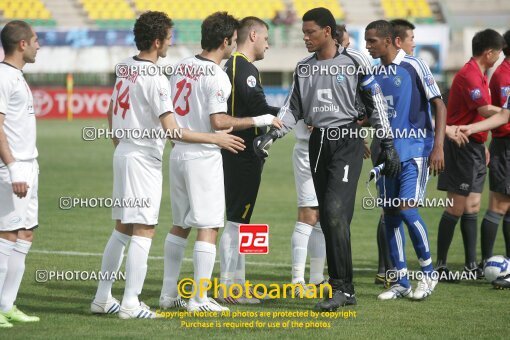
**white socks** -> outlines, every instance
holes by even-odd
[[[131,243],[128,251],[126,263],[126,281],[124,294],[122,302],[122,307],[129,309],[137,307],[140,303],[138,299],[138,296],[141,292],[147,271],[147,262],[152,240],[149,238],[138,236],[131,236]]]
[[[237,269],[239,268],[240,256],[238,249],[239,237],[239,224],[228,220],[221,236],[219,247],[220,247],[220,283],[225,284],[227,287],[234,283]],[[243,272],[242,274],[244,280],[244,265],[242,268]]]
[[[6,239],[0,238],[0,293],[7,287],[12,286],[11,282],[8,282],[7,278],[8,274],[10,276],[12,269],[10,272],[9,269],[13,267],[10,264],[11,260],[10,259],[13,255],[15,246],[17,245],[17,242],[12,242]],[[7,311],[11,309],[7,309],[2,311]],[[24,275],[22,271],[21,276]],[[2,295],[1,295],[3,300],[3,293]],[[19,289],[19,283],[18,286]],[[17,288],[16,291],[17,294]]]
[[[193,255],[194,273],[194,280],[197,287],[196,294],[192,297],[198,304],[207,303],[208,301],[207,294],[205,291],[200,297],[198,292],[201,288],[197,288],[206,284],[206,280],[211,280],[215,260],[216,252],[216,248],[215,244],[208,243],[203,241],[196,241],[195,243]]]
[[[188,240],[169,233],[166,238],[164,248],[164,273],[163,284],[161,294],[162,297],[166,295],[173,298],[177,297],[178,293],[177,288],[177,284],[180,272],[185,250]]]
[[[304,279],[305,268],[307,255],[307,247],[309,238],[313,227],[307,224],[300,222],[296,222],[294,231],[292,235],[291,241],[292,257],[292,283],[302,282],[306,281]]]
[[[244,285],[245,281],[246,281],[245,276],[245,254],[239,254],[238,252],[238,258],[237,265],[234,277],[234,282],[239,284]]]
[[[101,270],[102,273],[108,273],[109,278],[111,273],[117,272],[119,270],[122,263],[124,250],[131,237],[131,236],[121,233],[114,229],[110,238],[105,248],[102,259]],[[99,302],[107,302],[111,297],[111,290],[114,280],[101,280],[98,285],[95,300]]]
[[[324,235],[319,222],[314,226],[308,241],[308,249],[310,256],[310,278],[309,282],[313,284],[318,284],[324,280],[324,271],[326,256],[326,249]]]

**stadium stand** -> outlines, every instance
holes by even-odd
[[[298,16],[298,17],[302,17],[305,12],[311,8],[318,7],[324,7],[330,10],[337,20],[343,20],[345,15],[341,5],[338,0],[293,0],[293,4]]]
[[[221,8],[237,17],[243,17],[251,15],[266,19],[272,18],[276,12],[285,8],[283,0],[261,0],[254,2],[250,2],[243,0],[220,0],[216,1],[190,0],[184,2],[178,1],[148,0],[134,0],[135,9],[139,13],[148,10],[152,10],[156,9],[168,13],[173,19],[180,20],[201,20],[210,14]]]
[[[107,1],[99,0],[80,0],[87,15],[89,20],[94,21],[99,28],[129,28],[133,25],[135,17],[135,13],[128,2],[125,0],[111,0]]]
[[[466,26],[477,26],[482,27],[489,24],[492,27],[508,27],[508,23],[510,22],[510,1],[506,0],[470,0],[468,7],[465,0],[443,0],[441,3],[441,7],[445,20],[452,29],[453,30],[460,29]]]
[[[16,0],[2,0],[0,3],[0,11],[2,14],[2,21],[7,21],[15,19],[23,19],[35,26],[42,26],[53,27],[56,25],[56,21],[52,17],[50,12],[41,0],[26,0],[22,1]]]
[[[190,43],[197,44],[200,40],[200,28],[202,20],[207,16],[221,8],[239,18],[252,15],[268,20],[268,21],[275,16],[276,12],[284,9],[286,4],[281,0],[260,0],[254,3],[251,3],[244,0],[221,0],[213,2],[200,0],[190,0],[185,2],[154,0],[133,0],[135,9],[138,14],[148,10],[159,10],[168,13],[176,23],[175,39],[179,43]]]
[[[427,0],[381,0],[381,5],[384,11],[385,17],[390,18],[404,18],[408,17],[417,18],[433,18],[432,12]]]

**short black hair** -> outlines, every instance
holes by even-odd
[[[201,28],[201,46],[203,50],[210,51],[219,48],[223,42],[225,38],[229,39],[229,46],[232,42],[231,40],[235,32],[239,27],[239,21],[231,15],[226,12],[215,12],[207,17],[202,23]]]
[[[416,28],[412,23],[407,20],[403,19],[394,19],[390,21],[390,23],[393,27],[393,35],[395,38],[398,37],[403,40],[407,37],[407,31],[409,30],[413,30]]]
[[[336,38],[336,21],[332,13],[328,9],[321,7],[317,7],[319,8],[314,8],[308,11],[304,14],[302,18],[303,22],[308,21],[313,21],[322,28],[329,26],[331,31],[332,38]]]
[[[365,30],[366,31],[373,29],[377,30],[376,31],[376,35],[381,38],[383,38],[390,37],[393,42],[394,38],[394,33],[392,24],[385,20],[377,20],[368,24]]]
[[[486,29],[476,33],[472,40],[472,52],[473,56],[482,56],[483,52],[489,49],[501,50],[504,46],[505,42],[502,36],[496,31],[492,29]]]
[[[8,55],[14,52],[17,46],[20,41],[24,40],[30,43],[30,40],[33,36],[32,30],[30,25],[24,21],[18,20],[14,20],[7,23],[0,33],[0,39],[4,50],[4,54]]]
[[[148,11],[140,15],[140,16],[136,21],[133,29],[134,37],[137,49],[141,51],[149,50],[156,39],[162,41],[166,39],[168,32],[173,26],[173,22],[166,13],[155,11]]]
[[[503,51],[505,55],[505,56],[510,57],[510,29],[503,34],[503,38],[506,46],[504,47]]]
[[[338,42],[340,44],[342,43],[345,32],[347,32],[346,25],[344,24],[340,24],[336,26],[336,31],[335,38]]]
[[[268,24],[261,19],[257,17],[251,16],[250,16],[243,18],[240,22],[240,24],[238,30],[237,42],[240,44],[244,43],[247,39],[252,27],[257,25],[260,26],[265,26],[267,30],[269,28]]]

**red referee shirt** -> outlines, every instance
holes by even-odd
[[[471,58],[455,76],[450,90],[447,111],[447,125],[465,125],[485,120],[482,116],[477,113],[477,108],[491,104],[491,100],[487,76],[482,73],[474,58]],[[482,143],[487,140],[488,132],[482,132],[474,134],[469,137],[476,142]]]
[[[490,81],[490,85],[491,97],[493,105],[500,107],[503,107],[507,101],[507,99],[510,94],[510,60],[504,59],[502,63],[498,67],[495,71]],[[492,131],[492,136],[497,138],[510,137],[510,123],[506,124],[493,130]]]

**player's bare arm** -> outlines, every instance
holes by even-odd
[[[486,105],[478,108],[477,110],[480,115],[485,118],[488,118],[500,112],[501,110],[501,108],[493,105]]]
[[[215,113],[210,116],[211,122],[211,126],[216,130],[224,130],[232,127],[234,131],[243,130],[254,127],[273,126],[279,129],[282,127],[282,123],[280,119],[270,114],[267,114],[255,117],[250,117],[238,118],[232,117],[224,113]]]
[[[459,126],[457,133],[463,133],[469,136],[472,134],[493,129],[494,129],[509,122],[510,118],[510,110],[506,109],[499,110],[499,112],[484,120],[476,123],[462,126]]]
[[[108,122],[109,126],[109,130],[112,131],[112,117],[113,111],[112,104],[110,101],[109,107],[107,113]],[[119,143],[119,140],[115,137],[113,137],[112,140],[115,148]]]
[[[457,133],[457,130],[458,126],[454,125],[450,126],[448,124],[445,129],[445,133],[446,137],[453,141],[457,146],[461,147],[470,142],[467,136],[463,133]]]
[[[229,134],[232,130],[232,128],[228,129],[224,129],[215,133],[204,133],[194,132],[187,129],[182,129],[182,141],[192,143],[203,143],[214,144],[231,152],[236,153],[245,149],[244,140],[240,137]],[[168,112],[159,117],[162,125],[162,126],[165,131],[179,129],[179,127],[172,112]]]
[[[443,146],[445,134],[446,122],[446,108],[442,99],[440,98],[435,98],[431,100],[431,104],[435,107],[436,116],[435,123],[435,134],[434,145],[429,157],[429,172],[435,176],[440,172],[444,171],[444,155]]]
[[[12,155],[7,139],[4,129],[5,114],[0,113],[0,157],[4,163],[8,167],[11,178],[13,191],[19,198],[24,198],[27,194],[29,187],[18,164]]]

